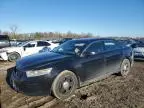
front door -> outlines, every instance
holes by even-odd
[[[83,63],[81,63],[84,69],[84,80],[89,80],[96,77],[100,76],[104,71],[104,62],[103,47],[103,41],[96,41],[98,42],[94,42],[87,47],[84,52],[83,51],[84,56],[81,61]]]
[[[24,50],[22,54],[23,58],[25,56],[31,55],[35,53],[36,53],[36,48],[37,42],[31,42],[27,43],[24,47],[23,45]]]

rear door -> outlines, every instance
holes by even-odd
[[[112,73],[118,71],[119,71],[122,57],[122,49],[120,45],[114,40],[105,40],[104,43],[104,49],[105,55],[104,53],[105,67],[105,72],[108,73]]]

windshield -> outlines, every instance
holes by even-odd
[[[84,42],[72,40],[73,41],[68,41],[57,47],[52,50],[52,52],[60,53],[65,54],[79,55],[81,54],[81,53],[87,45],[87,42]]]
[[[18,47],[22,47],[26,45],[28,42],[23,42],[19,44],[18,43]]]

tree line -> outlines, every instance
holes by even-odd
[[[91,33],[82,33],[80,34],[71,32],[71,31],[66,32],[68,33],[54,32],[43,32],[27,33],[18,33],[18,26],[14,25],[12,25],[11,27],[10,25],[9,31],[1,31],[0,29],[0,34],[7,35],[11,38],[10,39],[25,40],[41,40],[39,39],[44,40],[58,39],[65,38],[80,38],[95,37],[101,37],[99,36],[95,36]],[[110,38],[126,39],[136,38],[137,39],[144,39],[144,37],[140,36],[141,37],[130,37],[132,36],[127,37],[123,36],[119,37],[115,36],[116,37],[112,36],[106,36]]]
[[[84,38],[89,37],[93,37],[93,34],[91,33],[83,33],[79,34],[77,33],[73,33],[70,31],[66,32],[68,33],[53,32],[43,32],[27,33],[18,33],[18,27],[16,25],[12,25],[14,26],[11,26],[9,31],[1,31],[0,29],[0,34],[7,35],[11,38],[10,39],[25,40],[34,40],[47,39],[45,40],[54,39],[69,38],[79,38],[83,37]]]

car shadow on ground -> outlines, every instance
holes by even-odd
[[[144,60],[134,60],[134,62],[144,62]]]

